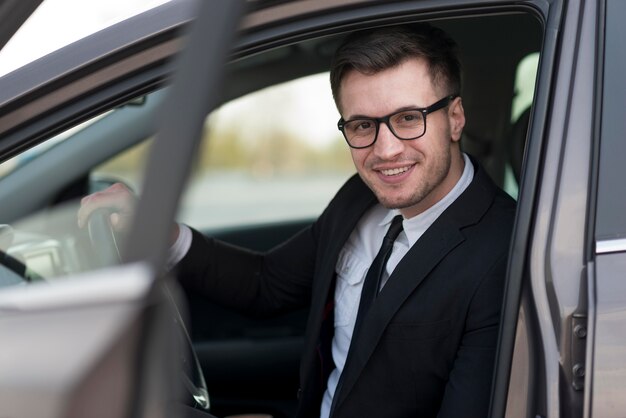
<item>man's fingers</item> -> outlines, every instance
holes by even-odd
[[[118,183],[102,191],[91,194],[81,199],[81,205],[77,214],[77,221],[80,228],[85,226],[90,215],[96,210],[102,208],[109,208],[114,211],[115,219],[111,217],[112,224],[115,226],[122,226],[121,218],[130,216],[134,202],[134,197],[126,187]]]

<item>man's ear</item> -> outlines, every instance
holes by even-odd
[[[465,117],[464,110],[461,97],[457,97],[451,101],[448,111],[448,115],[450,126],[451,138],[453,142],[457,142],[461,139],[461,135],[465,124]]]

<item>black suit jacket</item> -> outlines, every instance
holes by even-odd
[[[348,359],[342,375],[342,382],[333,402],[332,417],[483,417],[487,415],[510,236],[514,217],[514,201],[494,185],[482,168],[475,163],[475,176],[468,188],[428,229],[397,266],[364,320],[353,355]],[[273,314],[308,305],[310,310],[301,365],[301,384],[299,417],[319,416],[320,401],[327,383],[321,379],[320,361],[317,348],[324,307],[332,291],[338,254],[361,216],[376,202],[376,198],[358,176],[353,176],[340,190],[316,222],[283,244],[264,254],[255,253],[206,238],[194,231],[192,247],[179,266],[180,280],[185,287],[221,304],[255,313]]]

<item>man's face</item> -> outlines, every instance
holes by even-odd
[[[455,185],[463,172],[463,161],[458,145],[465,121],[461,98],[456,98],[450,102],[449,106],[429,114],[426,119],[426,132],[422,137],[412,140],[401,140],[395,137],[386,124],[381,122],[376,142],[372,146],[362,149],[350,149],[355,166],[362,179],[376,195],[381,204],[389,208],[399,208],[405,217],[412,217],[426,210],[445,196]],[[343,78],[340,90],[340,107],[343,118],[347,120],[357,117],[381,117],[409,107],[427,107],[453,92],[439,90],[433,85],[426,63],[420,59],[409,59],[395,67],[369,76],[351,69]]]

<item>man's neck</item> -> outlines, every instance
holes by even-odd
[[[457,185],[463,174],[465,169],[465,159],[462,153],[459,153],[457,157],[452,158],[451,164],[448,173],[442,183],[439,185],[427,196],[418,203],[409,207],[400,209],[400,213],[407,219],[414,217],[424,212],[435,205],[447,196],[454,188]]]

